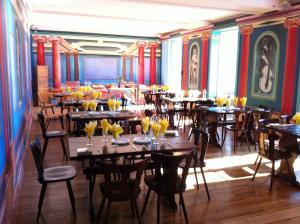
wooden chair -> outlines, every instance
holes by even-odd
[[[204,184],[209,202],[210,200],[210,196],[203,169],[206,165],[205,160],[205,158],[208,146],[209,140],[209,134],[203,130],[202,130],[199,128],[193,128],[192,130],[192,134],[194,137],[194,143],[195,145],[199,145],[199,141],[201,137],[201,144],[199,153],[198,150],[196,152],[192,161],[191,160],[190,168],[193,168],[197,185],[197,189],[199,189],[199,187],[196,169],[198,167],[200,168],[204,183]],[[184,168],[185,166],[185,164],[183,163],[179,165],[181,166],[179,167]],[[199,154],[200,151],[200,155]]]
[[[156,114],[158,117],[159,118],[166,118],[167,120],[168,116],[168,110],[164,107],[163,102],[163,100],[159,98],[156,101],[155,106],[156,110]]]
[[[137,205],[136,200],[139,195],[141,191],[140,186],[141,177],[144,169],[147,165],[148,162],[146,160],[133,164],[125,164],[121,165],[102,163],[101,164],[102,169],[104,173],[104,181],[100,185],[100,189],[103,196],[100,207],[99,212],[97,216],[97,221],[100,218],[106,199],[108,200],[106,214],[105,219],[105,223],[109,222],[108,221],[109,214],[111,202],[115,202],[130,201],[131,207],[132,215],[136,214],[139,223],[141,223],[141,220]],[[111,180],[111,173],[115,173],[119,174],[120,178],[119,180]],[[135,174],[133,179],[132,177],[134,172]]]
[[[42,183],[42,187],[39,199],[38,207],[37,222],[40,216],[44,198],[46,190],[48,184],[51,183],[66,181],[69,195],[73,211],[74,216],[76,217],[75,202],[74,196],[71,183],[71,179],[72,181],[76,175],[76,169],[72,166],[58,166],[46,168],[43,167],[43,156],[41,150],[41,142],[40,138],[35,138],[37,139],[33,140],[30,144],[35,163],[38,173],[38,180],[41,185]]]
[[[157,193],[157,223],[160,223],[160,196],[163,195],[168,197],[172,197],[175,204],[175,194],[179,194],[180,198],[181,205],[183,209],[186,224],[188,223],[188,219],[184,200],[183,196],[183,192],[185,192],[186,186],[186,179],[190,165],[192,159],[196,151],[193,150],[186,153],[174,155],[154,153],[153,152],[151,157],[154,162],[155,171],[155,175],[147,176],[143,179],[148,187],[148,191],[145,200],[141,214],[143,215],[150,195],[150,192],[153,191]],[[178,168],[180,164],[185,161],[185,167],[181,167],[183,168],[181,178],[178,174]],[[163,172],[160,170],[163,169]]]
[[[47,131],[45,123],[45,118],[43,113],[41,112],[40,111],[37,115],[38,119],[42,132],[44,140],[44,143],[42,153],[42,157],[44,158],[46,151],[49,139],[56,138],[60,138],[62,147],[63,148],[64,156],[68,159],[66,148],[64,142],[64,137],[67,136],[67,132],[64,130],[55,130]]]
[[[273,179],[275,172],[275,161],[284,159],[286,162],[288,170],[289,175],[290,173],[288,162],[288,160],[286,160],[292,156],[287,152],[283,151],[279,149],[275,149],[271,147],[265,145],[265,141],[269,136],[268,131],[266,128],[260,127],[258,130],[258,147],[259,149],[258,154],[259,158],[257,166],[252,178],[252,182],[254,180],[257,172],[261,164],[262,158],[269,159],[272,163],[271,174],[269,191],[271,192],[272,191],[272,187]]]
[[[54,105],[49,103],[45,103],[41,98],[39,92],[38,95],[39,105],[41,108],[41,113],[42,111],[45,117],[45,125],[47,130],[51,121],[54,121],[59,120],[61,124],[62,129],[64,129],[63,116],[63,114],[59,114],[55,113]],[[47,111],[50,109],[51,109],[51,112]]]
[[[242,138],[241,141],[241,145],[244,139],[245,139],[250,153],[250,147],[247,136],[247,132],[249,127],[251,115],[251,112],[236,112],[235,115],[235,125],[229,125],[225,126],[225,130],[223,139],[221,147],[223,147],[224,143],[226,139],[227,133],[228,131],[232,131],[234,135],[234,155],[236,151],[236,149],[238,136],[239,132]]]

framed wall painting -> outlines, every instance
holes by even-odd
[[[264,100],[275,101],[276,97],[278,77],[278,63],[280,52],[280,43],[277,34],[271,31],[267,31],[260,34],[255,42],[254,47],[252,83],[251,92],[251,97],[254,98]]]
[[[197,42],[193,42],[191,45],[189,52],[189,70],[188,83],[188,89],[199,89],[199,79],[200,53],[200,48],[198,43]]]

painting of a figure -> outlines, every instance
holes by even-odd
[[[190,48],[189,57],[189,73],[188,88],[191,89],[198,89],[199,85],[198,86],[199,72],[199,67],[200,53],[199,44],[195,42],[193,42]]]
[[[272,32],[268,31],[261,34],[258,38],[255,44],[254,51],[253,69],[252,84],[252,96],[255,98],[266,99],[271,100],[275,100],[275,97],[277,85],[278,71],[278,63],[279,48],[280,48],[278,39],[276,34]]]

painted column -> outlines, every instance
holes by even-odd
[[[187,90],[187,72],[188,56],[188,46],[189,38],[187,37],[183,37],[183,57],[182,74],[182,88],[183,90]]]
[[[203,91],[205,88],[207,91],[207,80],[208,62],[208,45],[209,41],[208,41],[210,37],[211,31],[207,32],[204,32],[202,35],[202,59],[201,76],[201,80],[200,91]]]
[[[298,17],[291,17],[286,19],[284,23],[284,27],[288,29],[287,39],[286,52],[284,72],[283,88],[282,97],[282,109],[281,109],[283,113],[290,114],[293,112],[294,98],[295,96],[296,98],[296,90],[295,86],[296,80],[297,61],[296,60],[297,56],[298,30],[298,26],[300,23],[300,18]]]
[[[134,71],[133,73],[134,69],[134,64],[133,59],[134,61],[134,56],[132,55],[130,55],[130,81],[133,82],[134,81],[133,77],[134,73],[133,75]]]
[[[138,48],[138,84],[144,84],[145,79],[144,74],[144,49],[147,44],[146,42],[142,41],[138,41],[136,44]]]
[[[150,81],[150,85],[152,85],[156,84],[156,48],[160,45],[156,42],[150,42],[148,46],[150,47]]]
[[[61,70],[60,57],[60,53],[59,49],[60,39],[55,37],[52,37],[50,40],[52,44],[52,62],[53,80],[53,89],[59,89],[61,86]]]
[[[71,77],[70,62],[70,52],[65,52],[66,60],[66,81],[71,81]]]
[[[126,55],[122,55],[122,74],[123,80],[126,80]]]
[[[253,26],[251,25],[245,25],[240,27],[240,31],[242,34],[242,44],[241,61],[239,85],[238,96],[241,97],[247,96],[247,83],[248,75],[249,55],[250,35],[251,34],[253,30]]]
[[[79,54],[78,52],[74,52],[74,81],[79,81],[79,65],[78,58]]]
[[[34,35],[33,38],[33,39],[37,41],[37,65],[46,65],[45,60],[45,52],[44,43],[47,42],[47,38],[43,36]]]

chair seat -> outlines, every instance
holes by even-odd
[[[112,189],[110,189],[111,186],[108,185],[104,182],[100,184],[100,188],[103,195],[105,197],[112,201],[126,201],[137,198],[142,189],[138,188],[138,191],[134,192],[134,180],[129,179],[127,182],[128,185],[127,192],[121,192],[121,184],[119,180],[113,181],[112,180]]]
[[[226,125],[226,127],[225,128],[229,130],[236,131],[238,131],[240,129],[238,128],[234,125]]]
[[[272,161],[273,160],[278,160],[287,159],[291,157],[292,156],[288,153],[287,152],[275,149],[273,152],[273,156],[270,155],[260,154],[261,156],[268,159]]]
[[[56,182],[60,181],[69,180],[73,179],[76,175],[76,171],[74,167],[73,166],[69,166],[65,165],[67,166],[58,166],[44,169],[44,181],[47,182]]]
[[[180,193],[184,192],[186,188],[186,184],[182,185],[181,186],[182,180],[180,176],[177,176],[176,182],[176,186],[170,186],[169,183],[166,182],[161,184],[161,188],[159,190],[158,185],[158,181],[155,175],[148,175],[150,176],[145,176],[144,181],[149,188],[157,193],[162,194],[168,194],[172,193],[173,194]]]
[[[64,130],[57,130],[53,131],[47,131],[46,133],[46,137],[51,138],[59,137],[63,137],[67,135],[67,132]]]
[[[62,114],[49,114],[51,115],[47,115],[47,119],[53,120],[58,119],[59,119],[65,115]]]

